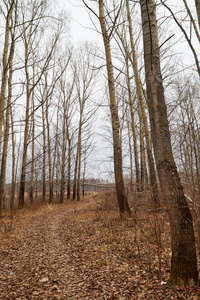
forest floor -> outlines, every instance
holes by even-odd
[[[89,192],[81,202],[66,202],[62,205],[55,204],[18,211],[11,215],[3,215],[0,220],[0,299],[42,299],[94,299],[101,300],[156,299],[200,299],[200,287],[181,288],[177,287],[172,288],[167,286],[166,282],[169,276],[170,268],[170,241],[168,223],[164,212],[159,218],[162,241],[161,252],[161,273],[158,272],[159,259],[158,250],[159,242],[155,215],[142,209],[134,217],[124,220],[120,220],[116,203],[112,193],[101,193]]]

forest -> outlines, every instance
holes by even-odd
[[[0,279],[3,283],[0,289],[0,299],[187,299],[199,299],[200,293],[198,273],[200,253],[200,118],[199,84],[200,0],[180,0],[175,3],[170,0],[95,0],[82,0],[78,1],[88,14],[90,22],[85,30],[87,36],[89,29],[99,37],[94,41],[90,40],[74,43],[70,28],[72,21],[67,5],[55,0],[0,0],[0,53],[1,57],[0,98],[0,252],[1,259]],[[63,275],[69,261],[70,272]],[[70,288],[65,288],[64,281],[69,281]],[[51,264],[45,261],[51,256]],[[19,256],[24,263],[20,265]]]

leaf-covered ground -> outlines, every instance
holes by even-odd
[[[161,273],[158,272],[158,246],[159,242],[157,220],[153,215],[142,210],[131,218],[121,221],[118,215],[117,205],[111,193],[93,193],[86,194],[84,201],[78,202],[67,202],[62,205],[48,205],[36,209],[20,211],[11,216],[4,216],[0,220],[0,299],[77,299],[118,300],[137,299],[200,299],[200,287],[182,288],[171,288],[164,284],[169,277],[170,259],[168,223],[164,215],[159,217],[160,230],[162,238],[161,255]]]

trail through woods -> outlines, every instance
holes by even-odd
[[[49,205],[39,208],[17,212],[12,216],[3,216],[0,221],[0,299],[91,299],[106,300],[151,299],[200,299],[200,287],[182,288],[170,288],[161,283],[166,281],[169,276],[170,252],[168,246],[169,237],[165,235],[165,240],[162,249],[162,271],[159,276],[158,269],[157,249],[153,227],[150,219],[138,214],[137,219],[137,226],[132,218],[123,221],[119,220],[117,205],[111,193],[92,193],[86,195],[85,199],[80,202],[67,202],[62,205]]]

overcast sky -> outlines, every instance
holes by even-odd
[[[88,40],[91,41],[96,41],[100,40],[100,37],[98,33],[93,29],[93,25],[88,14],[87,10],[83,5],[81,0],[59,0],[59,6],[63,9],[69,14],[71,18],[70,23],[70,35],[72,36],[73,40],[75,43]]]

